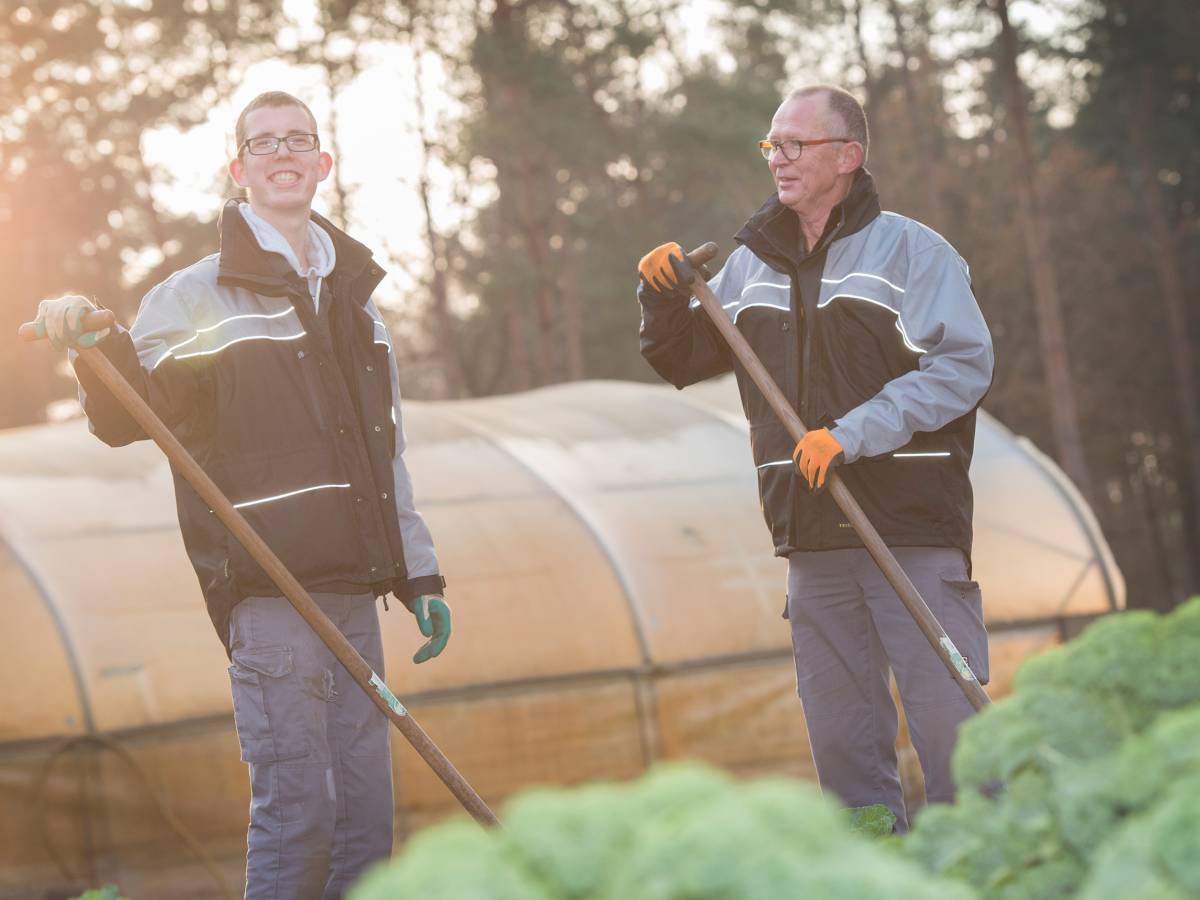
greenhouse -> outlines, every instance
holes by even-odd
[[[396,605],[382,616],[391,688],[481,795],[493,806],[522,786],[630,778],[658,759],[700,758],[739,774],[812,775],[783,609],[785,562],[775,558],[760,515],[745,425],[731,378],[680,391],[638,383],[589,381],[487,399],[406,405],[409,462],[420,507],[434,533],[456,621],[449,652],[419,668],[408,660],[421,639],[410,616]],[[114,451],[102,445],[77,421],[0,433],[0,582],[9,611],[5,664],[24,677],[0,710],[0,897],[115,880],[131,896],[154,896],[169,883],[171,897],[221,897],[200,856],[239,891],[249,790],[234,733],[225,655],[210,623],[177,530],[170,472],[158,449],[146,442]],[[999,696],[1020,660],[1073,634],[1085,621],[1125,605],[1123,580],[1085,502],[1046,455],[981,413],[972,476],[976,493],[974,575],[982,585],[991,639],[991,695]],[[393,736],[396,824],[401,835],[455,812],[454,799],[397,734]],[[919,776],[909,774],[905,789],[920,792]]]

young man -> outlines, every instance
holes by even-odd
[[[301,100],[275,91],[255,98],[239,116],[230,174],[248,198],[228,203],[221,216],[221,251],[177,272],[145,296],[132,330],[83,334],[80,321],[92,307],[82,296],[42,302],[37,319],[56,346],[97,346],[121,370],[378,674],[384,672],[376,598],[391,592],[413,612],[428,641],[413,658],[418,664],[441,653],[452,626],[430,534],[415,507],[404,452],[395,356],[383,321],[370,296],[385,274],[367,249],[311,210],[312,197],[334,162],[321,148],[314,117]],[[181,530],[215,627],[229,654],[236,728],[252,786],[246,898],[337,898],[364,868],[391,853],[393,812],[387,720],[178,473],[175,482]],[[115,447],[146,437],[84,364],[77,367],[83,403],[94,434]]]
[[[894,671],[931,802],[953,799],[949,762],[958,726],[973,710],[828,493],[821,492],[829,469],[838,465],[849,488],[982,683],[987,681],[987,644],[978,585],[970,579],[972,492],[968,477],[977,408],[992,382],[991,338],[971,290],[967,266],[943,237],[909,218],[881,211],[873,180],[864,167],[869,137],[863,108],[848,92],[828,84],[798,89],[784,100],[761,147],[778,190],[736,235],[739,245],[710,285],[810,430],[795,448],[786,431],[679,279],[691,276],[678,243],[662,245],[641,261],[642,353],[663,378],[681,388],[734,367],[747,416],[763,511],[778,554],[789,560],[787,615],[791,621],[797,680],[820,782],[851,806],[885,803],[908,828],[894,747],[898,717],[888,689],[888,668]]]

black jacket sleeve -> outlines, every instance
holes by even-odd
[[[196,418],[206,406],[202,401],[208,359],[177,359],[172,349],[196,335],[186,309],[177,294],[163,284],[146,295],[131,332],[119,328],[96,345],[165,424],[173,430]],[[148,437],[87,364],[72,352],[70,358],[80,385],[80,399],[93,433],[110,446],[121,446]]]
[[[640,335],[641,353],[662,378],[679,388],[728,372],[731,368],[731,355],[728,347],[702,307],[692,305],[684,294],[660,294],[642,282],[637,290],[642,312]],[[719,274],[710,285],[720,281]]]

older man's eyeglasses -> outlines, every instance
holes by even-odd
[[[824,138],[826,139],[777,141],[763,140],[759,141],[758,145],[764,159],[769,161],[774,151],[778,150],[782,152],[785,158],[790,161],[795,161],[799,159],[805,147],[814,146],[837,142],[850,142],[850,139],[834,138]]]
[[[294,133],[282,138],[273,136],[265,136],[252,138],[244,141],[243,146],[251,155],[268,155],[276,153],[281,143],[285,143],[288,149],[294,152],[309,152],[315,150],[319,147],[319,139],[317,134],[309,133]]]

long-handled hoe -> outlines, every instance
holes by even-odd
[[[923,633],[975,710],[979,710],[992,702],[965,660],[841,479],[835,470],[828,473],[826,484],[832,496],[860,537],[871,555]],[[722,308],[721,303],[702,277],[697,276],[689,286],[728,345],[761,392],[794,441],[799,442],[808,430],[744,337]],[[688,260],[697,272],[717,254],[718,246],[710,241],[688,254]]]
[[[79,349],[79,356],[96,374],[133,418],[164,452],[170,461],[270,577],[284,595],[381,711],[385,714],[444,783],[459,802],[481,825],[490,826],[500,824],[495,815],[357,651],[325,615],[306,591],[142,398],[98,348]],[[101,330],[114,324],[112,311],[100,310],[85,315],[83,325],[86,331]],[[32,341],[43,337],[33,323],[25,323],[17,332],[23,341]]]

